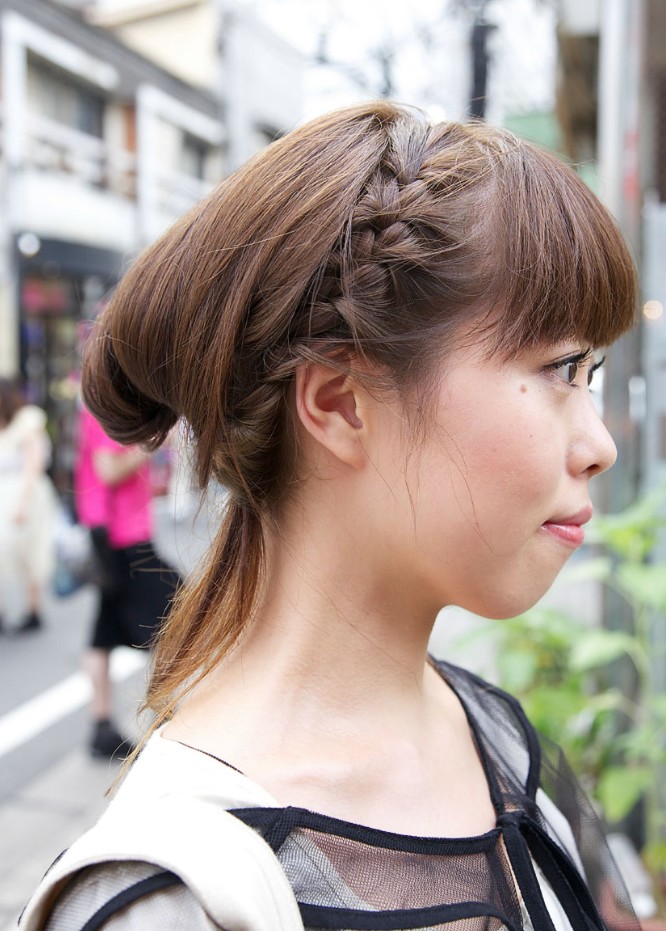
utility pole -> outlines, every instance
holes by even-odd
[[[638,148],[641,89],[641,71],[643,32],[643,0],[607,0],[601,4],[598,135],[598,164],[601,196],[621,227],[635,256],[639,259],[641,242],[639,158]],[[604,412],[606,421],[618,447],[618,463],[602,480],[603,511],[620,511],[633,500],[640,489],[644,467],[641,454],[641,411],[630,395],[630,385],[638,389],[641,370],[641,326],[615,343],[608,352],[608,375],[604,388]]]
[[[470,89],[468,111],[470,119],[484,120],[486,113],[487,88],[489,65],[488,39],[491,33],[495,30],[496,26],[486,20],[485,15],[489,0],[450,0],[449,9],[453,11],[463,11],[471,17],[471,24],[469,45],[470,55]]]
[[[472,26],[470,43],[472,63],[472,78],[469,111],[471,119],[485,120],[489,56],[487,44],[488,35],[497,27],[483,19],[483,7],[481,12],[476,14]]]

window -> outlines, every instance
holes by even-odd
[[[82,83],[77,83],[75,79],[45,62],[34,59],[30,62],[28,71],[29,91],[32,108],[42,116],[97,138],[103,138],[103,129],[105,98],[94,89]]]
[[[202,180],[206,180],[206,166],[209,147],[207,143],[202,140],[188,134],[184,132],[181,154],[181,163],[180,168],[186,174],[192,177]]]

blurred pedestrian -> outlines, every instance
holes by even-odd
[[[54,569],[55,550],[54,533],[57,499],[55,490],[46,472],[50,459],[50,442],[46,429],[46,413],[36,405],[24,404],[15,382],[0,376],[0,579],[3,603],[8,603],[12,589],[19,588],[27,610],[18,624],[8,626],[0,612],[0,631],[16,634],[38,631],[43,625],[42,612],[44,590]]]
[[[138,447],[127,448],[110,439],[86,408],[82,407],[79,415],[75,485],[75,503],[78,520],[89,528],[99,567],[100,598],[90,644],[84,657],[84,667],[90,678],[93,690],[92,706],[93,728],[89,748],[93,756],[109,757],[131,750],[131,744],[121,733],[113,721],[110,670],[110,653],[117,646],[148,648],[169,608],[180,579],[176,571],[159,556],[153,544],[152,481],[149,453]]]

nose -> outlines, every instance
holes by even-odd
[[[586,392],[583,396],[585,405],[577,436],[572,453],[571,463],[572,469],[576,474],[585,474],[589,477],[599,475],[611,468],[617,459],[617,448],[615,443],[595,407],[590,395]]]

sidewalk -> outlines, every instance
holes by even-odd
[[[15,929],[18,915],[43,874],[56,856],[95,821],[105,804],[104,794],[118,772],[118,765],[91,760],[83,748],[73,751],[14,797],[11,804],[0,809],[0,861],[3,865],[0,886],[0,931]]]
[[[0,931],[15,931],[18,915],[46,870],[56,857],[93,824],[107,803],[106,793],[121,770],[121,762],[91,759],[84,739],[45,769],[40,775],[13,791],[0,807]],[[134,739],[138,738],[140,728],[136,712],[143,695],[145,676],[144,669],[140,669],[116,689],[116,704],[119,722],[124,732]],[[88,733],[87,709],[67,719],[72,730],[83,735]]]

